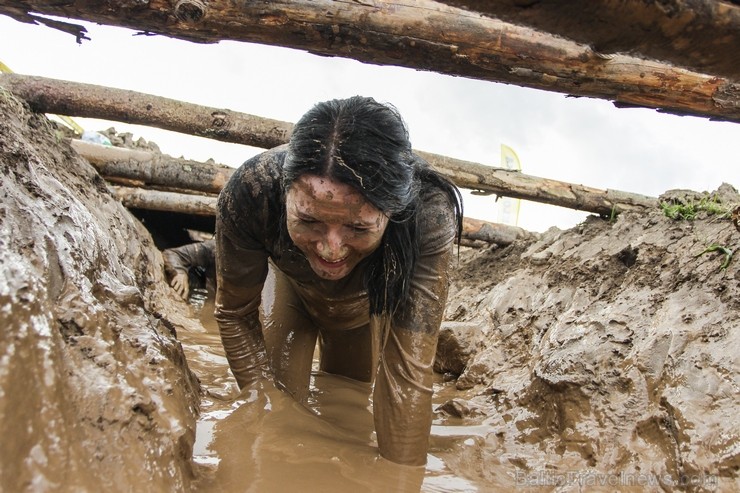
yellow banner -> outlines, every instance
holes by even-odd
[[[500,197],[498,200],[498,214],[497,221],[500,223],[516,226],[518,223],[519,212],[521,200],[508,197]],[[508,170],[517,171],[521,171],[521,164],[517,155],[513,149],[501,143],[501,162],[500,167]]]

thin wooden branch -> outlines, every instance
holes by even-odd
[[[523,2],[519,0],[440,0],[446,4],[461,7],[509,22],[530,27],[588,45],[595,51],[604,54],[626,53],[643,58],[662,60],[697,72],[717,75],[740,82],[740,5],[724,1],[706,0],[584,0]]]
[[[128,0],[46,2],[39,0],[0,0],[0,13],[18,16],[18,10],[80,19],[200,42],[215,42],[227,39],[290,47],[322,55],[346,57],[369,63],[401,66],[582,96],[608,99],[619,105],[650,107],[673,113],[698,115],[721,120],[740,121],[740,87],[736,81],[692,72],[659,62],[622,55],[605,57],[586,46],[552,35],[426,0],[405,3],[314,0],[284,0],[265,2],[234,2],[227,0],[212,0],[199,6],[159,0],[132,3]]]

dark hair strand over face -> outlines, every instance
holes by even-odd
[[[317,104],[295,124],[283,170],[283,188],[287,191],[294,181],[304,174],[328,177],[354,187],[373,205],[390,218],[380,247],[366,259],[369,264],[364,278],[369,297],[371,314],[392,313],[404,307],[420,248],[417,220],[421,192],[429,187],[436,187],[448,196],[457,220],[457,236],[459,240],[462,226],[462,202],[460,194],[455,186],[413,153],[405,125],[397,109],[366,97],[355,96],[351,98],[332,100]]]

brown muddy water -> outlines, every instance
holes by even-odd
[[[430,439],[430,450],[426,467],[400,466],[378,457],[373,427],[369,385],[316,371],[313,375],[311,399],[305,407],[272,386],[239,392],[228,368],[213,315],[213,302],[202,290],[190,297],[193,316],[200,319],[204,332],[179,334],[190,366],[199,378],[205,391],[197,428],[193,456],[197,478],[193,486],[195,492],[257,492],[262,493],[294,491],[331,493],[394,492],[464,492],[487,491],[487,488],[455,475],[444,461],[444,456],[486,438],[490,430],[485,421],[476,423],[440,415],[435,417]],[[445,383],[440,375],[435,389],[434,406],[439,406],[453,397],[454,383]]]

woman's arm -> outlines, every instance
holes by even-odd
[[[248,160],[229,180],[219,196],[216,226],[216,293],[215,314],[227,358],[233,374],[241,388],[270,374],[259,315],[262,290],[268,270],[268,253],[264,243],[275,233],[267,230],[279,220],[279,216],[272,212],[269,204],[279,200],[279,180],[271,173],[279,156],[271,150]]]
[[[437,194],[433,199],[427,202],[420,221],[422,240],[421,252],[412,280],[409,299],[404,313],[390,321],[378,371],[374,393],[374,416],[380,454],[385,458],[398,463],[410,465],[425,465],[432,419],[432,391],[433,369],[438,333],[447,300],[449,271],[455,233],[455,220],[447,199]]]
[[[189,293],[189,270],[194,267],[201,267],[208,273],[214,264],[214,250],[215,246],[213,240],[206,240],[208,241],[188,244],[180,247],[167,249],[162,252],[164,263],[165,271],[170,279],[170,283],[179,295],[187,300]]]
[[[235,245],[232,239],[219,228],[217,223],[217,286],[215,308],[215,315],[228,362],[240,389],[270,374],[259,315],[259,310],[262,289],[267,270],[267,256],[264,251],[241,248]]]

